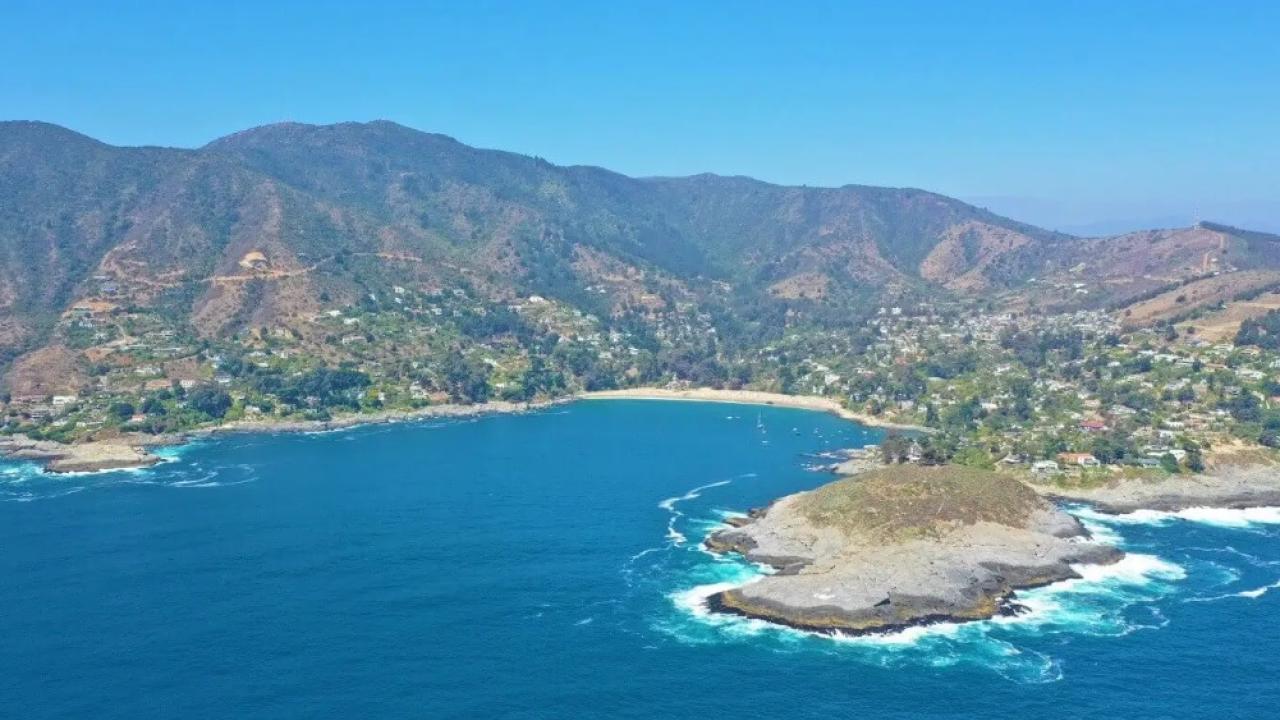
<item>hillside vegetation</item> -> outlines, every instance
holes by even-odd
[[[1027,525],[1033,511],[1044,508],[1045,504],[1036,492],[1014,478],[986,470],[956,465],[934,466],[898,465],[876,469],[830,483],[800,497],[797,509],[816,525],[837,528],[850,535],[893,540],[938,536],[957,526],[988,522],[1019,528]]]
[[[331,413],[498,399],[520,402],[586,390],[668,383],[822,393],[835,389],[905,401],[918,381],[871,384],[870,375],[835,372],[836,359],[813,360],[838,348],[845,361],[891,339],[885,318],[945,321],[988,311],[1036,316],[1104,308],[1116,311],[1183,286],[1237,288],[1244,277],[1267,283],[1280,268],[1280,238],[1213,225],[1083,240],[1027,225],[925,190],[848,185],[836,188],[784,187],[742,177],[630,178],[598,167],[558,166],[539,158],[478,148],[388,122],[311,125],[287,123],[246,130],[195,149],[113,147],[52,124],[0,122],[0,388],[12,429],[80,437],[121,427],[160,432],[238,417],[323,419]],[[233,398],[226,416],[193,415],[183,392],[213,382]],[[361,373],[361,383],[332,392],[294,392],[296,378],[337,370]],[[934,367],[929,375],[953,375],[963,368]],[[966,359],[962,355],[934,358],[939,365]]]

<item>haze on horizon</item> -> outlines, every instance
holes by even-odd
[[[1045,227],[1088,235],[1212,220],[1280,232],[1280,147],[1274,127],[1280,112],[1280,4],[1262,2],[1077,3],[1060,9],[996,1],[958,6],[918,1],[890,9],[867,3],[631,5],[493,3],[355,6],[334,2],[258,4],[238,2],[186,7],[140,2],[116,9],[83,2],[44,3],[11,3],[0,36],[0,117],[55,122],[113,144],[197,146],[231,132],[286,119],[319,123],[384,118],[476,145],[542,156],[556,163],[598,165],[631,175],[741,174],[785,184],[911,186],[945,193]]]

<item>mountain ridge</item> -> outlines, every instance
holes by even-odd
[[[643,322],[681,306],[714,318],[713,325],[744,344],[778,334],[783,323],[849,327],[882,304],[941,296],[1054,308],[1105,304],[1228,267],[1280,269],[1280,255],[1261,234],[1210,224],[1140,237],[1155,250],[1132,252],[1133,237],[1083,239],[1029,225],[928,190],[848,184],[840,187],[784,186],[741,176],[631,177],[591,165],[560,166],[534,156],[471,147],[451,137],[382,120],[321,125],[287,122],[245,129],[192,149],[112,146],[54,124],[31,121],[0,122],[0,367],[53,341],[59,317],[87,300],[152,310],[205,338],[229,338],[253,328],[291,328],[323,309],[387,291],[392,287],[460,289],[499,304],[538,294],[611,322]],[[1113,258],[1082,281],[1071,275],[1081,256]]]

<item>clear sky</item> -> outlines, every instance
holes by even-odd
[[[938,2],[482,2],[82,2],[4,0],[0,18],[0,117],[57,122],[111,143],[195,146],[238,129],[286,119],[319,123],[386,118],[473,144],[535,154],[559,163],[600,165],[633,175],[744,174],[775,182],[816,185],[865,184],[921,187],[980,202],[1022,219],[1065,229],[1102,225],[1187,222],[1196,216],[1280,230],[1280,1]]]

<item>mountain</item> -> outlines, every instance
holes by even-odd
[[[1084,241],[1014,221],[957,200],[921,190],[849,185],[837,188],[782,187],[742,177],[632,178],[595,167],[557,166],[536,157],[470,147],[450,138],[380,121],[320,126],[286,123],[245,130],[196,149],[113,147],[54,125],[32,122],[0,122],[0,362],[61,342],[54,329],[69,310],[89,302],[146,310],[203,339],[226,339],[253,328],[292,328],[319,312],[400,288],[465,292],[498,304],[537,294],[604,319],[633,318],[681,307],[708,315],[722,336],[751,341],[780,331],[781,323],[852,324],[880,303],[920,297],[978,298],[1031,307],[1073,307],[1130,298],[1223,269],[1280,269],[1276,238],[1213,225]]]

